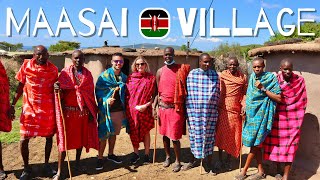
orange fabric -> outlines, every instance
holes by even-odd
[[[0,131],[8,132],[11,131],[12,127],[12,123],[8,116],[8,112],[10,108],[9,95],[9,81],[7,76],[6,71],[0,60]]]
[[[22,138],[28,138],[37,136],[48,137],[53,136],[55,132],[56,126],[55,122],[54,103],[54,92],[53,85],[56,81],[58,76],[58,70],[56,66],[49,62],[42,66],[36,64],[35,58],[30,60],[25,60],[16,76],[17,80],[24,84],[23,95],[23,110],[20,119],[20,133]]]
[[[188,74],[190,70],[190,65],[185,64],[181,64],[179,69],[178,70],[176,78],[175,86],[175,90],[174,99],[175,109],[177,112],[180,111],[184,114],[185,105],[185,101],[187,93],[186,88],[186,81]]]
[[[220,91],[219,113],[219,117],[217,126],[216,139],[216,146],[224,150],[229,154],[238,158],[241,145],[242,121],[240,113],[241,113],[241,109],[242,105],[241,105],[244,100],[247,88],[247,77],[239,71],[233,76],[228,70],[224,70],[220,75]]]

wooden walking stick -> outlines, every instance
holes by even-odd
[[[239,163],[239,170],[241,173],[242,159],[242,132],[241,135],[241,140],[240,153],[240,157],[239,160],[240,158]],[[242,124],[241,129],[243,129],[243,125],[246,117],[244,113],[242,116],[241,114],[242,118]]]
[[[203,162],[203,158],[201,158],[200,167],[200,176],[202,173],[202,168]]]
[[[62,119],[64,132],[65,148],[67,160],[68,168],[70,179],[71,180],[72,180],[72,175],[70,166],[70,162],[67,148],[67,142],[66,135],[65,122],[63,113],[61,103],[60,92],[58,92],[57,95],[58,95],[58,99],[60,110],[61,115]]]
[[[153,164],[155,164],[156,154],[156,149],[157,135],[158,121],[157,119],[155,122],[155,132],[154,145],[153,160]]]
[[[157,133],[158,125],[159,117],[158,115],[159,111],[157,111],[158,101],[158,96],[160,95],[158,95],[154,98],[156,98],[154,106],[155,108],[156,114],[155,129],[154,145],[153,160],[153,164],[155,164],[156,154],[156,149],[157,137]]]

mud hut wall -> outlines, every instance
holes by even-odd
[[[86,67],[92,74],[94,81],[95,84],[100,74],[104,71],[109,59],[109,64],[111,64],[110,62],[111,56],[105,55],[85,55],[85,60],[84,67]],[[70,54],[69,56],[66,56],[65,61],[65,67],[72,65],[72,62]]]
[[[301,73],[305,80],[307,91],[308,101],[307,108],[303,124],[301,128],[301,136],[300,143],[295,162],[296,165],[300,165],[306,169],[315,171],[320,172],[320,134],[319,130],[320,118],[320,98],[319,100],[320,90],[319,86],[320,82],[320,54],[294,53],[280,53],[276,54],[270,54],[265,56],[266,62],[266,70],[273,72],[278,72],[279,70],[281,60],[285,58],[290,58],[293,62],[294,67],[294,71],[297,71]]]
[[[56,56],[51,56],[49,57],[49,61],[55,65],[58,69],[59,72],[64,68],[65,64],[65,56],[63,55],[54,55]]]
[[[164,61],[162,56],[143,56],[145,57],[149,65],[151,73],[155,75],[158,69],[164,65]],[[192,70],[193,69],[198,67],[198,57],[189,57],[186,61],[186,57],[184,56],[177,56],[173,59],[179,64],[190,64]],[[130,72],[131,74],[131,66],[133,62],[136,57],[130,56],[125,58],[129,59]]]
[[[97,80],[99,75],[104,71],[106,67],[110,67],[111,65],[111,60],[112,56],[110,55],[95,55],[89,54],[91,55],[85,55],[85,62],[84,66],[90,70],[93,76],[95,83]],[[145,56],[149,64],[151,73],[155,75],[158,69],[164,65],[162,56]],[[175,61],[180,64],[184,63],[185,64],[190,64],[191,68],[191,69],[198,68],[198,57],[193,56],[189,56],[186,60],[186,56],[175,56]],[[129,73],[131,73],[131,66],[136,56],[125,56],[123,57],[129,61],[129,69],[130,67]],[[65,60],[64,67],[71,65],[72,65],[71,56],[69,55],[64,58],[66,59]]]

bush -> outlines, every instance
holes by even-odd
[[[14,69],[12,69],[9,65],[6,69],[7,75],[9,79],[10,87],[10,99],[12,99],[15,93],[19,83],[15,78],[16,73]]]

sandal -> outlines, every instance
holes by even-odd
[[[208,174],[214,176],[215,176],[219,173],[215,172],[215,170],[210,170]]]
[[[187,164],[183,166],[182,166],[181,170],[184,171],[189,170],[195,167],[196,163],[196,161],[192,162],[190,162]]]
[[[247,177],[246,173],[245,175],[239,174],[233,178],[235,179],[233,180],[243,180],[247,178]]]
[[[25,168],[22,173],[20,177],[20,180],[27,180],[31,179],[31,172],[32,172],[31,168]]]
[[[280,174],[276,174],[275,177],[276,180],[282,180],[283,176]]]
[[[256,173],[256,174],[251,175],[249,179],[252,180],[258,180],[265,179],[266,178],[266,174],[265,173],[261,174],[260,173]]]
[[[174,164],[172,171],[173,169],[173,172],[179,172],[181,169],[182,165],[179,163],[180,164],[176,163],[175,162],[175,166]]]
[[[51,178],[54,180],[59,180],[60,179],[60,175],[56,174]]]
[[[4,180],[7,176],[5,172],[6,171],[0,171],[0,180]]]
[[[170,160],[170,158],[167,158],[163,163],[163,167],[169,167],[171,163]]]

